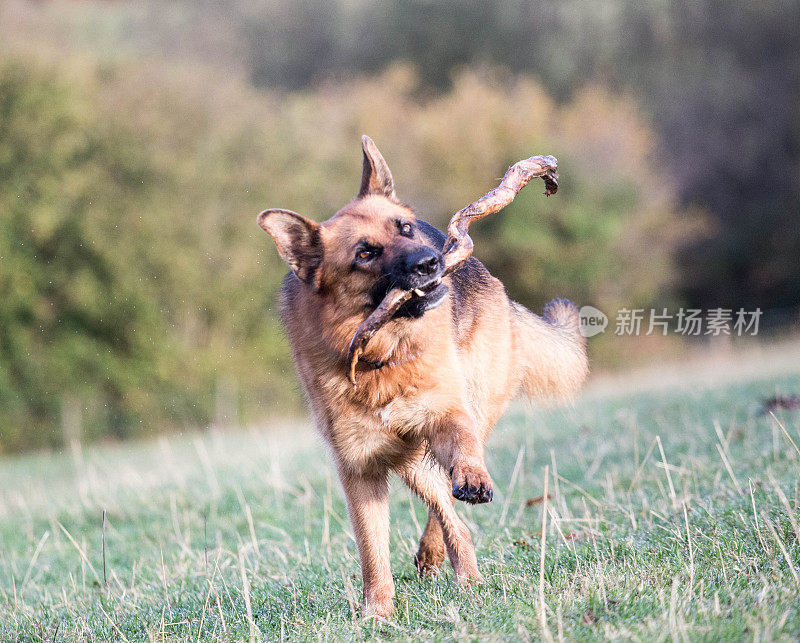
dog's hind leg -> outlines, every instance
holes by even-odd
[[[423,576],[434,578],[438,575],[440,567],[446,555],[446,551],[443,534],[440,522],[433,511],[429,509],[427,522],[420,540],[418,551],[414,557],[414,563],[420,574]]]
[[[454,570],[457,582],[463,585],[473,581],[482,581],[469,531],[455,511],[449,478],[441,467],[429,457],[422,455],[398,471],[400,476],[413,492],[425,502],[429,509],[428,522],[420,542],[420,548],[414,560],[421,574],[430,575],[440,565],[446,551]]]

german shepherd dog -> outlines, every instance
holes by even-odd
[[[290,268],[281,288],[282,317],[291,345],[293,357],[317,427],[330,448],[343,487],[362,566],[364,614],[386,618],[393,614],[394,585],[390,568],[388,475],[393,471],[427,504],[429,514],[414,562],[421,575],[435,576],[447,554],[459,585],[482,581],[469,531],[454,509],[454,498],[472,504],[492,501],[493,485],[484,460],[484,441],[518,389],[535,399],[568,397],[580,388],[588,373],[588,363],[576,307],[567,300],[550,301],[541,317],[509,299],[502,284],[474,257],[442,280],[444,235],[396,198],[392,173],[371,138],[363,138],[363,174],[358,196],[324,223],[317,223],[285,209],[269,209],[259,214],[258,223],[271,237]],[[369,343],[358,365],[358,388],[348,381],[347,349],[356,329],[394,286],[421,293],[406,302]]]

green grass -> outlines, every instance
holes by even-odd
[[[0,640],[174,640],[267,638],[322,639],[386,637],[452,639],[498,638],[633,639],[797,639],[800,635],[800,503],[798,483],[800,456],[788,437],[800,446],[800,414],[777,412],[786,433],[773,418],[757,414],[760,397],[800,391],[800,373],[723,385],[588,396],[566,411],[511,410],[490,439],[487,460],[497,488],[492,505],[458,508],[472,529],[485,584],[467,592],[454,588],[450,566],[437,582],[417,578],[411,560],[426,512],[397,480],[392,485],[392,560],[397,588],[397,617],[391,622],[362,621],[359,613],[360,575],[342,496],[323,447],[306,427],[174,437],[148,443],[92,447],[76,453],[25,456],[0,460]],[[546,484],[551,494],[541,568],[543,504],[526,502],[542,494]],[[104,571],[102,536],[102,510],[107,510]]]

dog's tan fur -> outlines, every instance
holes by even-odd
[[[330,447],[342,483],[361,560],[364,588],[364,609],[367,614],[387,617],[393,613],[394,586],[389,563],[389,523],[388,474],[394,471],[429,506],[429,517],[414,561],[422,574],[435,575],[447,554],[460,584],[481,580],[469,531],[455,512],[452,488],[491,488],[491,479],[484,463],[484,442],[513,395],[521,388],[534,399],[569,397],[580,388],[588,372],[584,338],[579,333],[576,307],[560,299],[549,303],[542,318],[508,299],[504,287],[475,258],[444,281],[451,291],[442,305],[417,318],[393,319],[369,343],[358,371],[357,389],[347,380],[346,352],[352,335],[371,310],[370,291],[379,275],[373,271],[353,269],[353,256],[362,238],[382,247],[387,261],[413,243],[436,247],[437,240],[416,218],[414,212],[397,200],[391,175],[377,148],[364,144],[364,174],[360,196],[321,225],[284,210],[268,210],[259,215],[259,224],[273,237],[283,258],[292,266],[281,291],[282,312],[293,356],[318,429]],[[397,221],[414,223],[413,239],[397,234]]]

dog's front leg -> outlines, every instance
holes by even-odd
[[[480,582],[482,578],[478,568],[474,549],[468,528],[456,513],[450,487],[450,481],[445,471],[439,466],[421,456],[397,471],[412,491],[424,500],[430,511],[429,519],[422,537],[415,563],[423,575],[435,575],[443,557],[443,549],[446,549],[455,573],[457,582],[462,585],[468,585],[474,581]]]
[[[452,493],[455,498],[472,504],[490,502],[493,497],[492,481],[485,465],[483,443],[479,436],[476,423],[466,411],[458,409],[446,414],[441,420],[433,425],[428,439],[431,452],[444,469],[450,472],[452,483]]]
[[[359,552],[362,570],[363,584],[363,608],[366,616],[390,617],[394,611],[393,602],[395,592],[390,566],[389,541],[389,505],[387,475],[386,471],[371,471],[367,473],[357,473],[341,467],[339,471],[346,498],[350,520]]]

